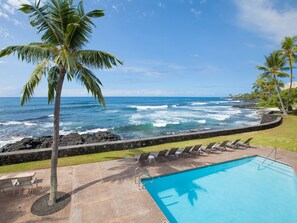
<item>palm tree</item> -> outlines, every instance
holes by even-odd
[[[284,58],[279,51],[274,51],[267,57],[265,56],[266,61],[264,64],[264,66],[257,66],[256,68],[265,72],[260,75],[262,77],[269,77],[271,74],[273,76],[276,91],[278,95],[282,110],[284,115],[287,115],[286,109],[285,109],[282,98],[281,99],[280,91],[278,83],[278,77],[285,77],[290,76],[282,70],[287,69],[283,66],[285,66],[286,62]]]
[[[287,99],[286,108],[288,112],[290,97],[291,97],[291,93],[293,78],[293,64],[295,63],[297,56],[296,54],[297,50],[296,41],[297,43],[297,36],[293,36],[295,37],[284,37],[286,38],[282,41],[281,48],[282,48],[280,51],[286,59],[290,69],[290,85]]]
[[[273,77],[270,75],[268,76],[264,77],[258,77],[256,81],[253,85],[253,92],[256,93],[257,97],[266,102],[267,100],[275,94],[277,93],[275,87],[275,82]],[[277,84],[279,87],[283,87],[284,85],[282,81],[278,80],[277,79]]]
[[[34,42],[27,45],[9,46],[0,51],[0,58],[12,54],[17,54],[18,58],[29,63],[37,64],[29,80],[25,85],[22,92],[21,103],[22,106],[30,100],[34,93],[34,89],[40,82],[43,76],[47,77],[48,85],[48,103],[55,101],[54,112],[54,123],[51,165],[50,192],[49,205],[53,205],[56,203],[57,187],[58,183],[57,178],[58,150],[59,132],[60,101],[62,89],[65,77],[70,81],[74,79],[81,83],[93,96],[101,104],[105,107],[105,103],[100,86],[102,86],[101,82],[89,68],[100,69],[106,68],[109,69],[117,65],[123,63],[111,54],[106,52],[95,50],[83,50],[92,32],[92,26],[95,26],[92,19],[104,16],[104,10],[94,10],[86,13],[81,0],[76,7],[71,0],[51,0],[47,1],[42,5],[40,0],[33,5],[22,4],[20,10],[29,16],[31,25],[36,28],[37,33],[41,33],[41,42]]]

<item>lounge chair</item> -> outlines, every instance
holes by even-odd
[[[226,147],[234,149],[238,149],[239,147],[238,142],[242,139],[237,139],[233,141],[234,142],[228,143],[226,145]]]
[[[143,153],[138,157],[136,157],[137,161],[142,164],[146,163],[150,164],[150,163],[155,161],[154,155],[153,157],[150,153]]]
[[[172,148],[172,150],[171,148],[166,156],[167,157],[170,159],[171,158],[178,158],[177,153],[176,153],[178,149],[179,148]]]
[[[0,191],[2,192],[3,190],[3,193],[5,189],[7,189],[11,188],[13,192],[13,197],[15,193],[15,189],[18,185],[17,186],[18,182],[17,180],[5,179],[4,180],[0,180]]]
[[[226,150],[226,144],[230,141],[227,140],[225,141],[224,141],[221,143],[213,146],[212,149],[223,151],[224,149],[226,152],[227,148]]]
[[[209,153],[214,151],[216,150],[212,148],[215,144],[215,142],[209,144],[205,147],[201,147],[200,150],[201,151],[202,151],[209,154]]]
[[[188,157],[191,155],[190,152],[191,148],[192,150],[192,146],[187,146],[189,147],[185,147],[182,151],[178,151],[176,152],[177,156],[180,156],[186,158],[184,157]]]
[[[254,138],[248,138],[247,140],[241,143],[242,142],[238,142],[237,144],[238,146],[247,148],[251,147],[249,143],[250,143],[250,141]]]
[[[157,153],[158,154],[153,154],[155,158],[155,160],[160,161],[162,161],[166,159],[166,155],[168,151],[167,149],[163,150],[162,150]]]
[[[190,152],[190,153],[192,156],[196,156],[200,155],[200,150],[199,149],[201,148],[202,144],[198,144],[200,145],[195,145]]]

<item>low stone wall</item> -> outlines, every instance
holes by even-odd
[[[97,153],[111,151],[130,149],[161,144],[166,143],[182,141],[188,140],[208,138],[211,137],[229,135],[247,132],[263,130],[275,127],[282,123],[282,117],[270,114],[266,114],[262,119],[261,124],[253,126],[238,128],[220,130],[188,133],[184,134],[180,134],[141,139],[123,140],[111,142],[88,144],[60,147],[59,150],[59,157],[73,156],[77,155]],[[3,165],[13,164],[40,160],[51,159],[51,148],[46,149],[26,150],[14,152],[0,153],[0,166]]]

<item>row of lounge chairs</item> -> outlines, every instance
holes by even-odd
[[[218,151],[226,151],[228,148],[233,149],[237,149],[241,148],[245,149],[250,147],[250,141],[254,138],[250,138],[243,142],[240,142],[241,139],[237,139],[232,142],[230,142],[227,140],[217,144],[215,142],[211,143],[210,143],[206,146],[205,147],[200,144],[193,146],[188,146],[181,150],[178,149],[180,148],[165,149],[158,152],[149,153],[143,153],[138,156],[134,157],[138,160],[139,163],[149,163],[147,164],[153,163],[156,161],[164,161],[170,159],[176,159],[182,157],[184,158],[188,157],[192,157],[197,156],[202,154],[200,153],[207,153],[207,154]]]

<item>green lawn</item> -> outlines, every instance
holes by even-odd
[[[271,129],[266,130],[247,133],[203,139],[186,141],[165,144],[154,146],[118,151],[108,152],[93,154],[61,158],[59,160],[59,166],[65,166],[82,164],[86,163],[99,162],[117,159],[124,157],[131,156],[145,151],[147,152],[158,151],[164,149],[168,149],[174,147],[181,147],[203,143],[204,145],[210,142],[220,142],[226,140],[233,140],[237,138],[244,140],[250,137],[254,137],[252,144],[258,145],[260,146],[275,147],[297,152],[297,115],[290,115],[284,118],[283,124],[278,127]],[[0,167],[0,173],[5,173],[39,169],[50,168],[50,160],[45,160],[43,161],[38,161],[19,164],[3,166]]]

